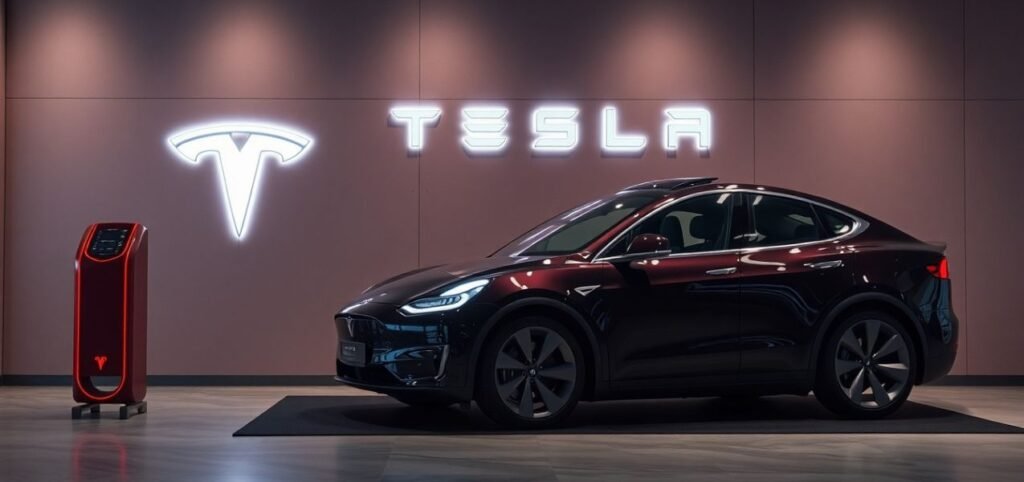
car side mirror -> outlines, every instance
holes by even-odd
[[[650,258],[669,255],[671,252],[668,239],[664,236],[657,234],[643,234],[636,237],[630,242],[622,259],[627,260],[635,260],[645,258]]]

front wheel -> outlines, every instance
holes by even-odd
[[[545,317],[525,317],[500,327],[481,352],[478,362],[477,403],[487,416],[502,425],[510,427],[536,429],[554,426],[566,418],[578,402],[584,386],[585,358],[576,337],[561,324]]]
[[[914,344],[907,331],[895,318],[883,312],[862,312],[849,317],[840,323],[824,343],[820,352],[817,377],[814,392],[820,402],[835,413],[850,418],[882,418],[896,411],[909,397],[918,370]]]

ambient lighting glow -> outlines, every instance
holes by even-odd
[[[441,116],[442,112],[441,108],[434,106],[398,106],[390,109],[390,119],[396,124],[406,126],[406,139],[407,149],[412,152],[418,152],[423,149],[425,142],[425,128],[429,126],[432,127],[437,124]]]
[[[197,164],[204,158],[211,158],[217,161],[228,219],[237,238],[242,239],[245,234],[249,215],[257,200],[264,160],[276,158],[282,165],[294,163],[309,149],[313,142],[308,135],[298,133],[293,129],[264,124],[244,123],[218,123],[195,128],[186,129],[169,137],[167,141],[173,151],[186,161]]]
[[[601,128],[601,144],[602,150],[608,153],[634,154],[643,151],[647,144],[647,137],[641,134],[620,134],[618,131],[618,113],[617,108],[609,106],[602,109]]]
[[[509,112],[507,108],[499,106],[476,106],[462,109],[462,126],[463,135],[460,142],[467,151],[478,153],[493,153],[502,150],[507,144],[508,138],[505,134],[508,124],[506,118]]]
[[[565,153],[575,149],[579,141],[579,126],[575,119],[579,113],[578,108],[567,106],[543,106],[534,110],[532,116],[532,131],[535,137],[531,147],[535,152],[548,153]]]
[[[711,115],[709,111],[703,108],[683,107],[667,108],[664,112],[667,118],[663,125],[664,143],[665,149],[669,151],[678,151],[679,145],[679,138],[683,137],[694,139],[697,150],[706,151],[710,149],[711,143]]]

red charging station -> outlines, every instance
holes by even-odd
[[[147,275],[147,229],[139,223],[97,223],[87,228],[78,248],[75,267],[73,399],[84,404],[72,408],[72,418],[80,418],[84,409],[95,415],[99,413],[100,404],[122,404],[119,417],[124,419],[135,413],[145,413],[146,375]]]

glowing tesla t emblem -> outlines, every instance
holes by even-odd
[[[206,158],[217,161],[228,218],[233,227],[234,234],[240,239],[244,237],[247,221],[257,197],[264,159],[276,159],[283,165],[294,163],[305,153],[312,144],[311,137],[288,129],[262,124],[216,124],[180,131],[168,138],[168,143],[178,155],[188,162],[197,163]]]

